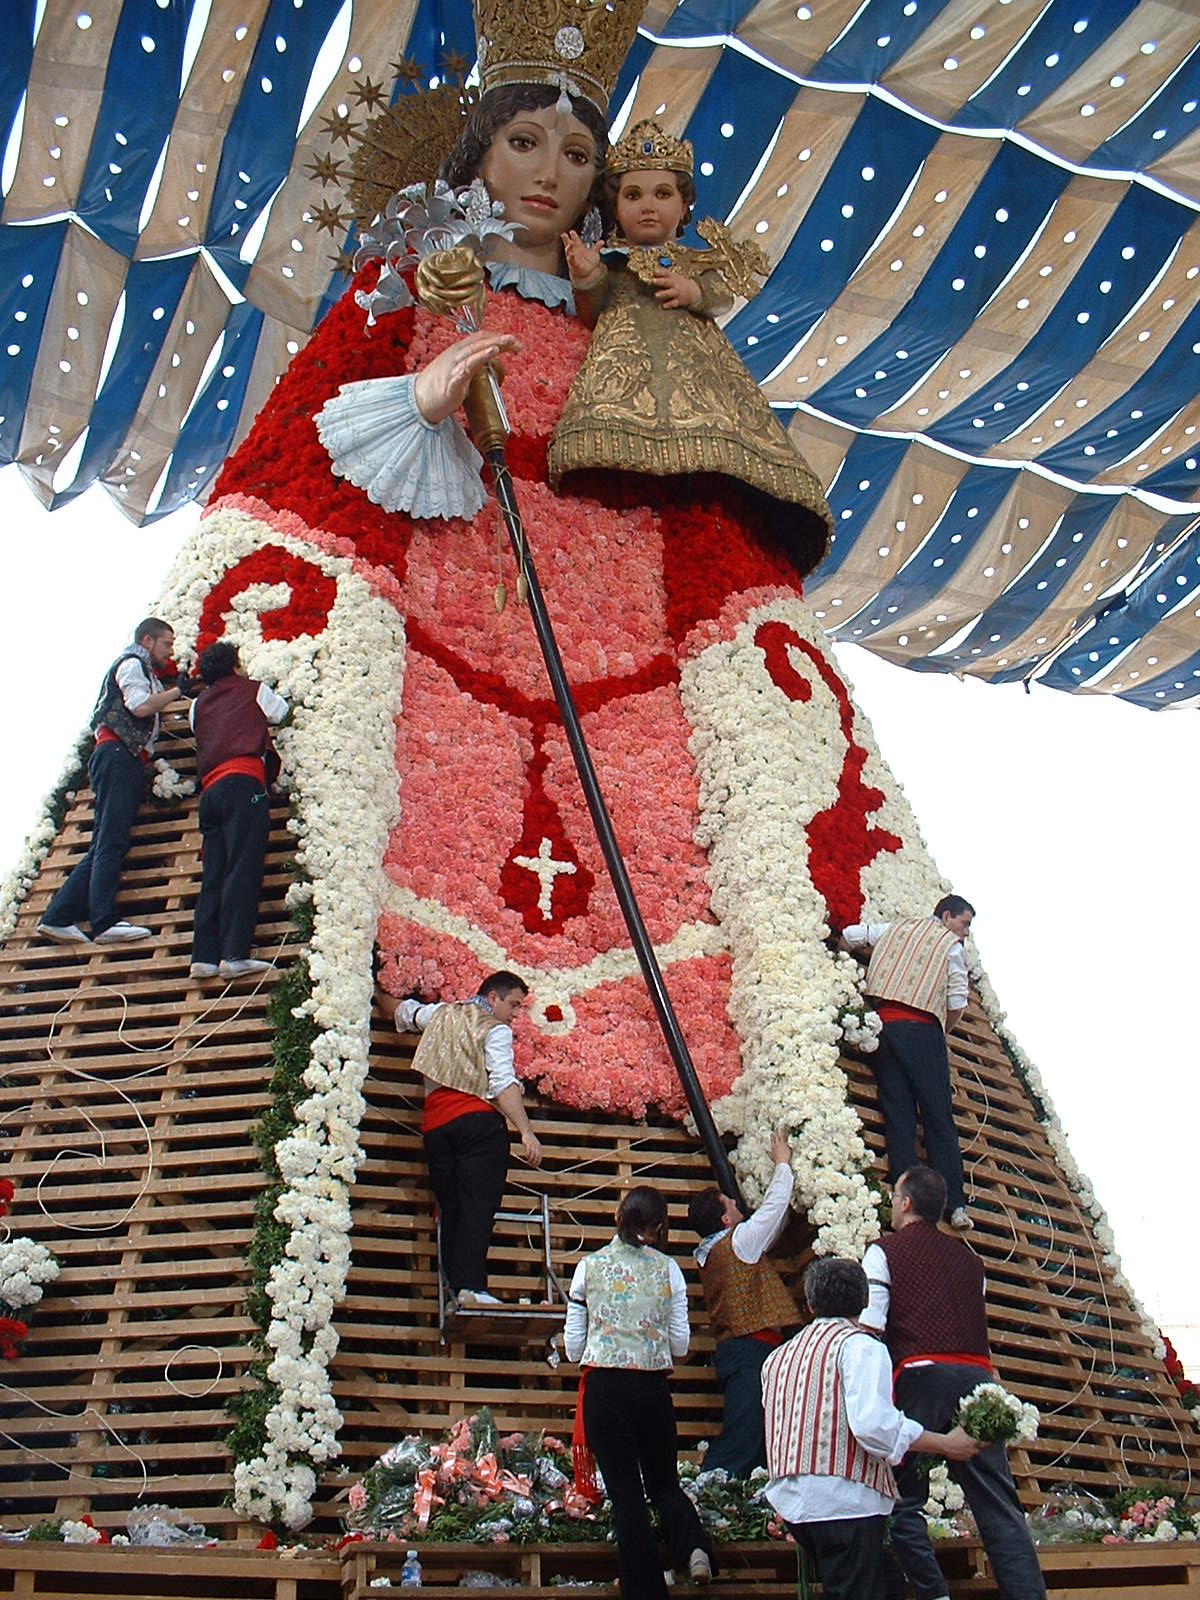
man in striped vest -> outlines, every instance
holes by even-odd
[[[884,1025],[872,1063],[887,1146],[889,1182],[894,1185],[903,1172],[918,1163],[916,1140],[918,1115],[922,1126],[927,1161],[946,1180],[948,1220],[953,1228],[965,1231],[973,1227],[965,1205],[962,1160],[954,1121],[946,1036],[959,1022],[968,1001],[968,980],[962,944],[976,912],[969,902],[957,895],[947,895],[936,904],[932,917],[908,919],[889,924],[864,923],[845,927],[840,938],[843,947],[855,953],[870,953],[865,989]]]
[[[798,1543],[818,1564],[824,1600],[881,1600],[884,1593],[884,1524],[898,1496],[892,1468],[910,1451],[940,1455],[954,1461],[970,1459],[980,1447],[959,1427],[947,1433],[930,1432],[895,1408],[891,1396],[891,1370],[887,1350],[856,1322],[868,1302],[866,1273],[853,1261],[825,1257],[811,1264],[805,1278],[805,1294],[815,1320],[767,1358],[762,1374],[768,1471],[766,1495]]]

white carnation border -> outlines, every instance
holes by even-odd
[[[206,516],[169,575],[160,607],[173,621],[181,654],[194,652],[202,606],[223,572],[267,543],[278,545],[336,579],[336,597],[323,632],[286,641],[263,641],[258,614],[287,602],[288,586],[257,584],[236,595],[225,617],[225,637],[237,646],[249,674],[275,684],[292,707],[292,719],[275,738],[296,810],[290,826],[306,881],[290,893],[311,898],[314,923],[305,958],[312,990],[303,1008],[318,1029],[303,1080],[309,1095],[295,1107],[296,1130],[277,1143],[274,1152],[283,1187],[273,1216],[291,1229],[282,1259],[271,1270],[266,1288],[272,1314],[264,1337],[271,1355],[266,1374],[279,1393],[266,1418],[266,1440],[261,1455],[235,1465],[233,1505],[246,1516],[299,1528],[311,1520],[318,1468],[338,1458],[341,1417],[333,1398],[328,1369],[339,1344],[332,1313],[345,1296],[350,1257],[350,1191],[363,1153],[358,1141],[368,1067],[373,947],[386,882],[382,864],[390,829],[399,815],[395,776],[395,716],[402,690],[405,656],[403,620],[347,559],[283,532],[244,509],[224,505]]]

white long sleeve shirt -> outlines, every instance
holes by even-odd
[[[924,1430],[922,1424],[907,1417],[892,1404],[892,1366],[885,1345],[869,1337],[853,1337],[842,1344],[837,1360],[847,1423],[856,1440],[872,1455],[882,1457],[895,1467]],[[793,1523],[836,1520],[889,1514],[895,1502],[867,1486],[841,1477],[818,1475],[789,1475],[770,1479],[765,1490],[766,1497],[784,1520]]]
[[[733,1228],[719,1230],[703,1239],[693,1253],[698,1266],[703,1267],[711,1250],[725,1233],[732,1231],[731,1247],[735,1255],[746,1264],[756,1264],[776,1241],[785,1223],[794,1183],[794,1176],[789,1163],[778,1163],[759,1207],[750,1217]]]
[[[139,657],[131,655],[120,661],[115,674],[115,680],[127,709],[133,713],[154,694],[161,692],[163,685],[151,668],[146,666]],[[147,756],[152,755],[161,727],[161,719],[156,713],[153,718],[151,737],[144,748]]]
[[[587,1257],[577,1265],[571,1280],[564,1331],[564,1348],[568,1360],[577,1361],[585,1348],[588,1330],[588,1314],[586,1302],[587,1278]],[[686,1283],[676,1262],[671,1258],[669,1265],[670,1300],[668,1334],[671,1355],[677,1359],[687,1354],[690,1342]]]
[[[485,1041],[484,1062],[488,1083],[486,1098],[492,1100],[517,1081],[514,1062],[512,1029],[508,1024],[500,1023],[489,1032]],[[396,1026],[399,1031],[424,1031],[443,1002],[424,1004],[414,1000],[405,1000],[396,1008]],[[486,1002],[476,997],[475,1003],[490,1011]]]
[[[951,1011],[966,1009],[969,991],[968,976],[962,942],[958,940],[948,951],[947,1004]],[[866,923],[847,926],[843,929],[842,937],[846,944],[857,949],[872,949],[891,925],[890,923]]]

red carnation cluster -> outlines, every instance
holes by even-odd
[[[1171,1341],[1160,1332],[1165,1349],[1164,1362],[1167,1372],[1178,1391],[1188,1409],[1200,1407],[1200,1387],[1187,1378],[1184,1368]]]

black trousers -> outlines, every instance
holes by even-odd
[[[919,1112],[928,1164],[941,1174],[947,1186],[947,1212],[965,1204],[962,1160],[954,1123],[948,1057],[944,1032],[938,1022],[884,1022],[876,1053],[871,1058],[885,1130],[889,1182],[894,1184],[904,1171],[918,1164],[916,1137]]]
[[[485,1290],[487,1283],[487,1262],[495,1214],[500,1205],[507,1177],[509,1154],[509,1130],[502,1116],[494,1111],[469,1112],[423,1136],[431,1184],[437,1201],[441,1224],[442,1268],[452,1290]]]
[[[713,1553],[694,1506],[678,1484],[676,1423],[667,1373],[596,1367],[588,1372],[584,1398],[584,1423],[588,1443],[597,1460],[612,1507],[618,1553],[621,1600],[664,1600],[668,1593],[645,1498],[655,1506],[675,1567],[686,1571],[691,1552],[698,1548]]]
[[[949,1476],[960,1485],[974,1517],[1002,1600],[1045,1600],[1046,1591],[1036,1553],[1012,1478],[1003,1444],[994,1444],[968,1462],[948,1462]],[[917,1600],[932,1600],[947,1593],[947,1585],[936,1560],[922,1509],[928,1496],[927,1481],[911,1453],[895,1473],[901,1496],[891,1517],[891,1549],[911,1584]],[[960,1363],[937,1362],[926,1366],[905,1367],[895,1378],[895,1405],[931,1431],[946,1432],[958,1403],[986,1377],[979,1368]]]
[[[719,1341],[714,1352],[714,1365],[723,1396],[722,1431],[705,1453],[702,1464],[705,1471],[721,1468],[737,1479],[747,1478],[756,1466],[765,1465],[764,1426],[761,1371],[772,1346],[748,1336]]]
[[[786,1524],[794,1539],[817,1563],[823,1600],[884,1600],[884,1516],[863,1516],[836,1520]]]
[[[116,898],[121,868],[128,849],[133,825],[144,794],[147,768],[118,741],[107,741],[96,746],[89,761],[88,774],[94,797],[94,818],[90,845],[44,913],[43,922],[55,927],[88,922],[94,938],[118,921]]]
[[[198,814],[202,840],[202,880],[194,915],[192,961],[205,963],[248,958],[258,915],[264,864],[270,829],[269,797],[260,780],[245,774],[230,774],[201,792]]]

